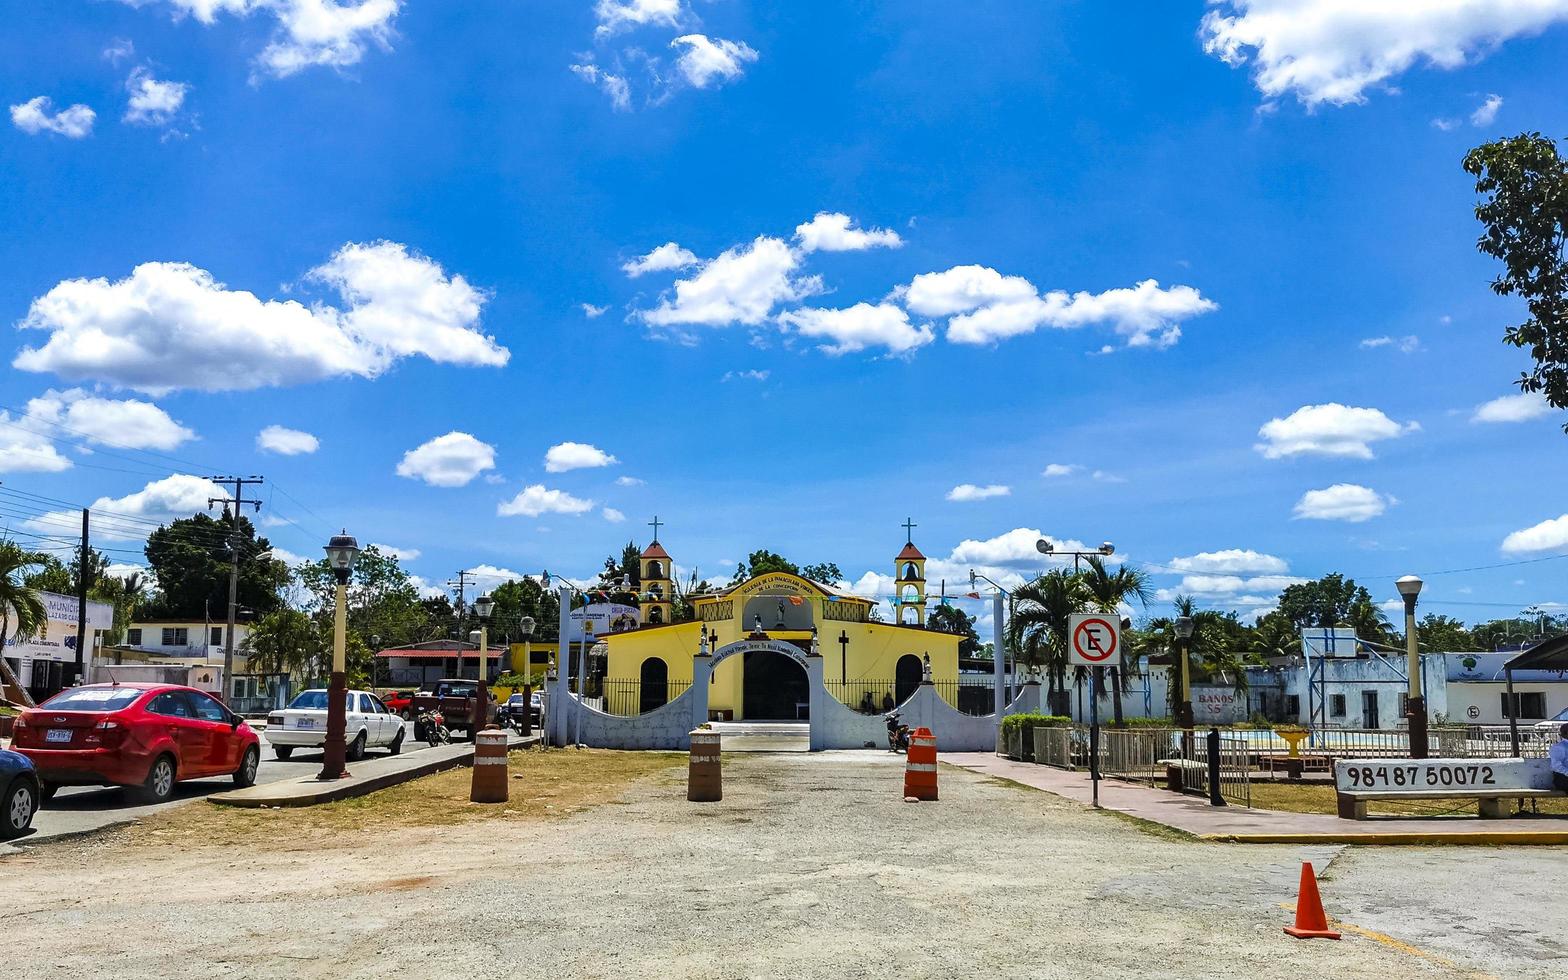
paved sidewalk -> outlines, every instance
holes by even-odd
[[[405,755],[367,759],[348,764],[349,776],[332,782],[322,782],[311,776],[255,786],[209,797],[211,802],[229,806],[252,808],[309,806],[364,795],[411,780],[461,766],[471,766],[474,755],[474,744],[464,742],[434,747]],[[513,750],[537,744],[541,736],[524,737],[508,732],[508,749]]]
[[[1100,807],[1170,827],[1204,840],[1246,843],[1345,844],[1457,844],[1480,845],[1511,844],[1568,845],[1568,819],[1483,820],[1477,817],[1375,818],[1364,821],[1345,820],[1333,815],[1307,814],[1231,806],[1214,807],[1199,798],[1116,780],[1100,780]],[[1092,790],[1088,772],[1071,772],[982,753],[942,753],[940,761],[978,773],[1005,779],[1090,806]]]

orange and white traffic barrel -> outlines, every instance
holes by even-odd
[[[700,729],[690,732],[690,752],[688,782],[688,802],[716,802],[722,800],[722,780],[720,734],[710,729]]]
[[[504,803],[509,801],[507,737],[505,732],[493,725],[474,734],[475,739],[470,802],[483,803]]]
[[[919,727],[910,735],[907,757],[904,790],[904,798],[935,802],[938,798],[937,777],[937,747],[936,738],[929,728]]]

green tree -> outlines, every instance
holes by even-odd
[[[497,603],[493,621],[509,635],[521,640],[521,624],[524,617],[531,617],[535,623],[532,639],[543,641],[555,640],[559,627],[559,600],[557,594],[544,589],[537,580],[526,578],[509,581],[490,591],[491,598]]]
[[[372,636],[380,636],[383,647],[416,642],[425,635],[427,616],[418,590],[395,556],[385,554],[372,545],[365,548],[356,559],[348,587],[348,629],[368,648]],[[317,561],[300,564],[295,571],[309,598],[308,609],[331,616],[335,608],[336,578],[324,557]]]
[[[763,549],[751,553],[747,562],[738,564],[735,575],[731,584],[736,584],[761,575],[776,572],[783,572],[800,575],[799,567],[776,553]]]
[[[943,601],[932,610],[927,619],[927,628],[933,630],[961,636],[958,652],[959,658],[968,659],[978,656],[981,646],[978,634],[975,628],[976,619],[963,611]]]
[[[1052,714],[1066,714],[1069,708],[1066,680],[1067,666],[1067,634],[1069,617],[1083,608],[1091,598],[1081,577],[1064,569],[1054,569],[1013,591],[1013,606],[1004,635],[1005,642],[1017,660],[1026,664],[1045,667],[1048,684],[1048,702]]]
[[[248,659],[249,670],[264,673],[286,673],[292,676],[315,676],[325,672],[323,665],[330,656],[330,633],[324,638],[316,621],[300,610],[284,608],[270,613],[256,621],[240,648]]]
[[[231,556],[229,542],[234,519],[227,510],[218,518],[199,513],[190,518],[178,519],[151,532],[144,551],[158,583],[158,593],[146,602],[145,615],[155,618],[199,619],[209,615],[219,619],[226,613]],[[266,538],[258,538],[251,522],[242,515],[238,516],[240,567],[238,581],[238,605],[263,615],[283,606],[281,591],[290,579],[286,564],[271,557],[271,545]]]
[[[49,556],[41,552],[28,550],[9,540],[0,539],[0,646],[10,634],[10,623],[16,621],[18,636],[33,636],[47,619],[47,613],[42,601],[25,580],[31,571],[42,565]]]
[[[1121,606],[1136,600],[1142,608],[1147,606],[1150,596],[1147,574],[1122,563],[1113,574],[1100,556],[1090,556],[1087,560],[1087,569],[1080,574],[1094,611],[1118,614]],[[1120,728],[1124,722],[1122,696],[1127,686],[1127,675],[1122,666],[1112,666],[1111,671],[1113,706],[1113,724]]]
[[[144,599],[147,586],[147,577],[138,571],[125,576],[103,575],[89,591],[89,598],[112,605],[113,613],[113,622],[110,642],[117,645],[122,643],[130,623],[135,620],[137,609]],[[116,663],[121,661],[117,652]]]
[[[1200,681],[1229,683],[1239,696],[1248,690],[1245,652],[1254,637],[1234,612],[1199,609],[1191,595],[1177,595],[1173,601],[1174,616],[1157,618],[1150,621],[1146,628],[1148,642],[1171,654],[1172,664],[1168,687],[1169,700],[1174,704],[1190,698],[1190,693],[1181,690],[1179,650],[1175,629],[1175,619],[1185,616],[1193,620],[1193,631],[1190,641],[1190,672],[1194,684]]]
[[[803,566],[800,570],[800,574],[805,578],[824,585],[834,586],[845,578],[839,567],[834,562],[821,562]]]
[[[73,595],[76,591],[74,580],[69,569],[54,556],[46,553],[40,553],[43,560],[35,569],[26,576],[24,584],[31,589],[63,595]]]
[[[1300,635],[1295,625],[1287,616],[1276,609],[1259,618],[1252,630],[1250,637],[1250,649],[1256,653],[1260,659],[1286,657],[1300,652]]]
[[[1476,649],[1474,639],[1462,621],[1447,616],[1435,614],[1427,614],[1417,623],[1417,632],[1418,642],[1425,652],[1452,652],[1471,651]]]
[[[1353,614],[1365,616],[1365,607],[1376,609],[1367,590],[1341,574],[1333,573],[1315,581],[1289,585],[1281,592],[1277,611],[1291,622],[1297,631],[1306,628],[1336,627],[1350,624]]]
[[[1530,351],[1536,366],[1522,374],[1517,383],[1524,392],[1542,392],[1548,403],[1557,408],[1568,408],[1568,261],[1565,257],[1565,242],[1568,238],[1568,166],[1554,141],[1533,132],[1489,142],[1470,151],[1463,161],[1464,170],[1476,179],[1475,192],[1482,198],[1474,211],[1484,230],[1477,244],[1478,250],[1503,262],[1504,269],[1490,285],[1498,295],[1517,295],[1525,300],[1529,315],[1522,323],[1505,328],[1504,342]]]

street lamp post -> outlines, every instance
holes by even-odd
[[[345,742],[347,689],[346,676],[346,650],[347,584],[356,558],[360,550],[354,537],[345,532],[333,537],[325,547],[328,564],[336,579],[333,668],[329,680],[327,730],[324,745],[324,761],[318,780],[334,780],[347,776],[345,765]]]
[[[536,625],[534,619],[529,616],[524,616],[521,621],[520,628],[523,635],[525,648],[525,658],[523,674],[525,681],[523,688],[524,698],[523,732],[524,736],[532,735],[532,699],[533,689],[532,680],[531,637]]]
[[[1427,713],[1424,700],[1416,620],[1416,604],[1423,582],[1418,576],[1410,575],[1396,580],[1396,586],[1404,601],[1407,656],[1408,687],[1406,712],[1411,758],[1423,759],[1429,756]]]
[[[1191,641],[1194,631],[1194,622],[1191,617],[1181,616],[1175,621],[1174,628],[1177,639],[1178,654],[1180,658],[1180,678],[1181,700],[1177,705],[1178,714],[1177,725],[1185,731],[1184,740],[1190,740],[1194,722],[1191,690],[1190,669],[1190,659]]]
[[[470,741],[477,743],[477,734],[489,721],[490,698],[487,675],[488,671],[488,623],[494,611],[495,602],[487,593],[475,600],[473,607],[476,616],[480,623],[479,660],[475,715],[470,724]]]
[[[378,666],[381,638],[380,634],[374,634],[370,637],[371,645],[371,674],[372,690],[376,688],[377,684]]]

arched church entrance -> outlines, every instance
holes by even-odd
[[[639,713],[646,713],[663,706],[668,700],[668,666],[662,658],[650,657],[643,661],[640,671],[639,698]]]
[[[898,704],[902,704],[918,690],[922,681],[923,673],[921,658],[912,654],[907,654],[900,657],[895,666],[895,699]]]
[[[744,652],[742,663],[742,718],[747,721],[808,721],[810,695],[807,672],[801,664],[787,655],[765,650]]]

